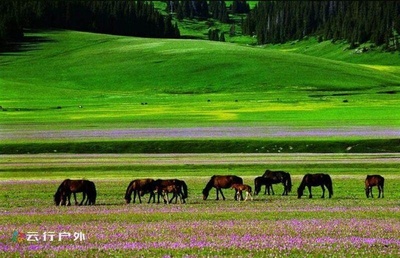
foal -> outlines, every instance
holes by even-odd
[[[244,191],[246,192],[246,196],[244,201],[246,201],[248,198],[249,195],[252,201],[253,200],[252,191],[252,190],[251,186],[244,184],[233,184],[231,187],[231,189],[235,189],[237,191],[236,196],[237,194],[237,200],[239,201],[241,200],[242,192]]]
[[[183,203],[182,191],[180,186],[178,185],[172,184],[174,185],[169,185],[162,188],[162,193],[164,201],[164,203],[170,204],[169,203],[175,198],[175,202],[176,204],[179,196],[180,202],[181,203]],[[173,193],[173,196],[170,201],[170,199],[168,199],[168,193]]]

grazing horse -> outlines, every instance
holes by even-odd
[[[95,203],[97,194],[95,185],[92,181],[86,180],[75,180],[65,179],[60,185],[55,193],[54,198],[55,205],[64,205],[71,206],[70,199],[72,193],[74,195],[75,205],[78,205],[76,198],[76,193],[83,192],[83,198],[79,205],[82,205],[83,203],[86,205],[94,205]],[[86,197],[87,197],[86,202],[84,203]]]
[[[324,198],[325,191],[325,187],[323,186],[326,186],[329,192],[329,198],[331,198],[333,194],[333,189],[331,177],[327,174],[317,173],[319,174],[307,174],[304,176],[302,181],[297,191],[298,195],[298,198],[302,198],[301,197],[306,186],[308,187],[309,193],[309,198],[313,198],[312,197],[311,187],[317,186],[321,186],[323,192],[321,198]]]
[[[181,186],[180,184],[171,184],[173,185],[169,185],[162,188],[162,193],[164,201],[164,203],[165,203],[169,204],[175,197],[175,202],[176,204],[179,196],[180,202],[181,203],[183,203],[184,200],[183,197]],[[168,193],[172,193],[173,195],[173,196],[170,201],[168,198]]]
[[[261,190],[262,185],[265,185],[267,191],[268,188],[268,195],[271,187],[272,190],[272,186],[271,179],[265,177],[259,176],[254,179],[255,190],[254,191],[254,195],[258,195],[258,194]]]
[[[371,196],[371,198],[373,198],[372,189],[373,186],[377,186],[379,193],[378,198],[380,198],[382,193],[382,198],[384,198],[384,177],[383,177],[379,175],[367,175],[366,179],[365,180],[365,187],[366,197],[369,198],[369,193]]]
[[[175,179],[169,179],[165,180],[159,179],[148,185],[147,189],[143,189],[142,195],[147,192],[156,192],[157,194],[157,203],[160,203],[160,196],[163,196],[165,204],[166,203],[170,203],[174,199],[180,197],[183,203],[185,203],[188,196],[188,189],[186,184],[183,180]],[[165,200],[163,192],[168,193],[168,186],[172,186],[170,185],[174,185],[176,189],[179,189],[179,193],[175,192],[175,194],[172,190],[173,196],[169,201]],[[153,195],[153,204],[155,201],[155,195]],[[150,197],[149,201],[149,203],[151,199]]]
[[[251,200],[253,200],[252,191],[252,190],[251,186],[244,184],[233,184],[231,187],[231,188],[236,190],[236,198],[239,202],[241,200],[242,192],[245,191],[246,193],[246,199],[245,197],[244,201],[248,201],[247,200],[250,195]]]
[[[126,192],[125,197],[126,204],[129,204],[131,202],[132,198],[131,197],[133,192],[133,203],[135,203],[136,197],[137,196],[138,196],[139,202],[142,203],[141,198],[142,192],[147,189],[149,185],[153,182],[154,182],[154,179],[150,179],[149,178],[145,179],[138,179],[131,181],[127,188]],[[154,193],[152,190],[150,193],[150,198],[149,200],[153,197]]]
[[[276,171],[266,170],[262,176],[266,178],[270,179],[272,192],[273,196],[274,194],[274,190],[273,192],[272,184],[275,184],[282,183],[284,188],[282,195],[288,195],[289,192],[291,192],[292,185],[291,178],[290,174],[288,172],[280,171]],[[267,186],[266,189],[268,188],[268,195],[269,193],[269,188]]]
[[[220,192],[224,201],[226,199],[225,198],[221,189],[225,189],[229,188],[234,184],[243,184],[243,179],[237,176],[231,175],[213,175],[202,192],[203,194],[203,200],[206,200],[212,187],[216,188],[216,200],[219,200],[219,194]],[[235,190],[235,201],[237,198],[237,190]],[[241,199],[243,199],[243,196],[241,196]]]

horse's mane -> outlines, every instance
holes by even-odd
[[[203,190],[203,194],[208,194],[211,189],[214,185],[214,182],[216,175],[213,175],[209,181],[206,185],[204,189]]]

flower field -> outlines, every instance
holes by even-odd
[[[287,163],[288,155],[280,166],[292,174],[293,189],[289,196],[281,196],[283,186],[274,184],[275,195],[271,196],[260,193],[253,201],[237,202],[233,200],[234,191],[230,189],[223,190],[227,200],[215,201],[215,190],[211,191],[208,201],[202,200],[201,191],[212,174],[235,174],[243,177],[245,182],[253,186],[252,180],[267,167],[276,167],[283,159],[275,158],[275,164],[245,164],[247,159],[254,161],[254,157],[229,158],[231,165],[214,163],[222,157],[210,157],[209,164],[182,165],[182,156],[174,165],[171,156],[166,165],[151,155],[154,161],[147,164],[131,165],[130,169],[115,166],[99,169],[105,157],[98,156],[98,163],[94,166],[82,163],[68,168],[60,162],[67,157],[61,156],[43,170],[30,165],[26,156],[16,168],[7,167],[8,171],[1,179],[0,210],[0,257],[7,257],[154,257],[355,257],[396,257],[400,255],[400,174],[398,170],[398,159],[394,157],[392,162],[372,162],[367,157],[364,164],[359,155],[354,163],[355,157],[338,158],[314,166],[305,159],[298,163]],[[144,177],[165,178],[177,177],[186,181],[189,188],[189,198],[187,204],[147,204],[148,196],[143,197],[143,203],[125,204],[123,199],[126,188],[131,179]],[[52,197],[60,182],[67,177],[74,178],[86,177],[95,182],[98,193],[98,198],[95,206],[81,206],[59,207],[53,204]],[[332,175],[334,187],[333,199],[320,199],[321,188],[313,188],[314,199],[296,197],[296,190],[305,171],[315,172],[322,170]],[[385,175],[385,199],[365,198],[363,182],[366,172]],[[195,163],[199,156],[187,156]],[[30,162],[35,165],[35,155]],[[375,198],[378,191],[374,188]]]

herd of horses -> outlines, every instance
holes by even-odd
[[[281,183],[284,188],[282,195],[287,195],[292,189],[291,175],[287,172],[266,170],[263,175],[254,179],[254,193],[252,187],[243,183],[243,178],[233,175],[213,175],[202,191],[203,197],[203,201],[207,199],[212,188],[216,188],[216,200],[219,200],[219,193],[224,201],[226,198],[221,190],[230,188],[235,190],[234,200],[242,200],[253,199],[253,194],[258,195],[261,190],[262,186],[266,186],[264,194],[275,194],[272,185]],[[176,204],[179,198],[180,203],[185,203],[188,196],[188,189],[187,185],[183,180],[173,179],[164,180],[160,179],[155,180],[149,178],[145,179],[137,179],[130,182],[126,190],[124,199],[127,204],[131,203],[133,197],[134,204],[137,196],[139,202],[142,202],[141,198],[146,194],[150,195],[148,202],[149,204],[152,199],[154,204],[157,194],[157,203],[160,203],[160,197],[163,198],[164,203],[170,203],[175,200]],[[74,195],[75,205],[95,205],[97,193],[95,185],[92,181],[86,180],[74,180],[66,179],[59,186],[54,196],[54,201],[56,206],[67,205],[71,205],[70,199],[72,194]],[[333,194],[333,187],[331,178],[328,174],[319,173],[315,174],[305,174],[297,190],[297,197],[301,198],[306,187],[308,188],[309,198],[312,198],[312,187],[316,187],[320,186],[322,189],[322,194],[321,198],[325,198],[325,186],[328,191],[330,199]],[[378,198],[384,197],[384,178],[379,175],[368,175],[365,180],[365,192],[367,198],[372,197],[372,187],[377,186],[379,193]],[[76,193],[83,193],[83,200],[78,204],[76,197]],[[245,192],[246,198],[242,197]],[[173,195],[169,199],[169,194]]]

